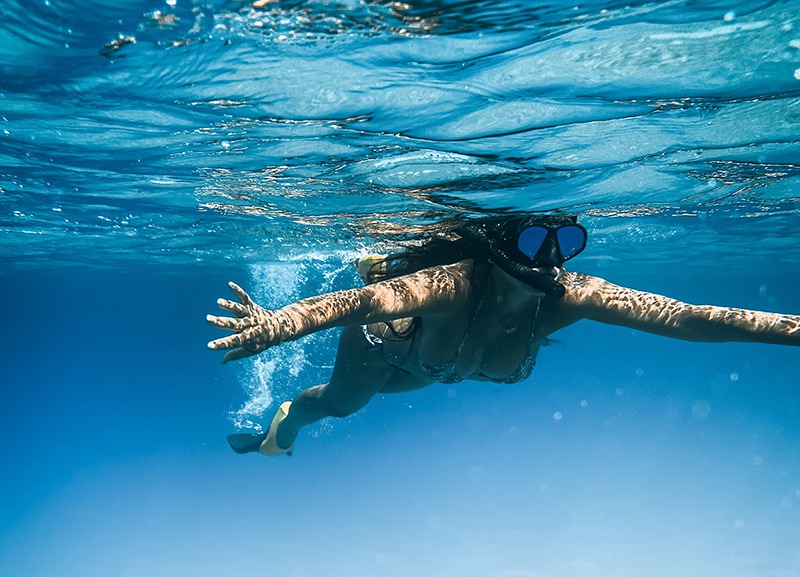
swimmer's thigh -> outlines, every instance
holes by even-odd
[[[380,393],[400,393],[414,391],[425,387],[431,384],[431,381],[418,378],[401,369],[397,369],[392,375],[381,389]]]
[[[338,413],[348,414],[361,408],[387,383],[396,369],[387,363],[380,349],[368,344],[360,327],[344,327],[340,338],[333,373],[324,393],[326,404]]]

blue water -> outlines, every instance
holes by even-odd
[[[583,321],[555,335],[557,342],[542,351],[533,378],[517,386],[466,383],[377,398],[351,419],[324,422],[301,433],[294,457],[274,460],[231,453],[225,434],[262,426],[278,402],[328,378],[337,334],[318,334],[231,366],[204,345],[218,334],[203,321],[233,279],[269,306],[358,283],[349,262],[360,253],[447,218],[495,210],[573,210],[590,232],[590,245],[571,267],[622,284],[694,302],[800,313],[800,4],[796,1],[583,2],[580,6],[519,1],[278,2],[258,11],[236,0],[6,0],[0,15],[0,574],[27,577],[286,575],[484,577],[800,576],[800,397],[797,348],[762,345],[685,343]]]

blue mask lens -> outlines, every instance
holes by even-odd
[[[585,247],[587,241],[585,230],[581,227],[574,225],[568,225],[556,229],[556,236],[562,257],[566,260],[575,256],[581,252]]]
[[[521,231],[518,238],[518,248],[522,254],[531,259],[535,259],[536,255],[540,250],[548,234],[548,229],[540,226],[530,226]]]

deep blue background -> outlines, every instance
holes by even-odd
[[[229,451],[223,437],[233,429],[228,413],[245,399],[238,380],[247,366],[222,366],[204,343],[216,333],[203,322],[229,277],[246,283],[248,271],[193,268],[177,272],[143,267],[125,274],[95,270],[4,271],[1,286],[4,318],[0,447],[5,472],[1,481],[0,569],[8,575],[221,575],[244,570],[290,574],[400,575],[428,571],[435,575],[546,574],[662,575],[745,575],[754,572],[795,574],[798,564],[798,516],[800,512],[800,398],[796,385],[797,349],[762,345],[682,343],[582,321],[556,335],[558,342],[543,350],[532,381],[513,386],[467,383],[378,398],[359,415],[302,433],[293,458],[240,457]],[[800,309],[788,281],[760,297],[758,280],[713,283],[710,270],[692,285],[665,287],[678,297],[756,307],[771,299],[776,308]],[[636,280],[648,290],[663,282],[630,271],[614,281]]]

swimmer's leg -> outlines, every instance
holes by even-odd
[[[361,327],[344,327],[340,339],[335,363],[331,379],[328,384],[315,386],[302,391],[291,404],[288,415],[278,424],[276,441],[279,448],[289,448],[302,428],[328,416],[345,417],[364,407],[371,399],[390,379],[397,369],[386,362],[383,355],[365,340]]]

